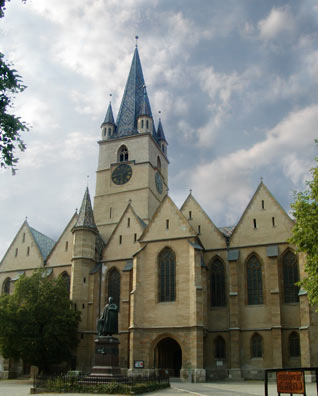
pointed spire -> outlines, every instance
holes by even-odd
[[[74,227],[73,226],[73,230],[79,228],[88,228],[96,231],[97,233],[97,228],[95,223],[94,216],[92,208],[90,196],[88,187],[87,187],[84,195],[81,207],[79,213],[77,221]]]
[[[112,106],[110,101],[108,107],[107,111],[103,124],[107,123],[115,125],[115,123],[113,115]]]
[[[144,92],[143,99],[141,103],[139,114],[139,116],[147,116],[152,118],[151,110],[149,100],[147,94],[146,87],[144,84]]]
[[[148,110],[150,118],[152,115],[147,92],[145,94],[146,98],[144,98],[144,86],[145,84],[141,64],[137,47],[136,46],[134,53],[133,59],[120,108],[117,119],[117,137],[128,135],[137,134],[137,118],[140,113],[142,104],[145,100],[149,107]]]
[[[160,117],[159,120],[157,131],[157,138],[158,142],[163,141],[167,143],[163,129]]]

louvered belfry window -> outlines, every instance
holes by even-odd
[[[257,333],[253,335],[251,339],[251,357],[254,358],[261,358],[263,355],[263,342],[262,337],[258,334]]]
[[[292,332],[289,337],[289,351],[290,357],[299,357],[300,355],[300,338],[298,333],[296,332]]]
[[[284,303],[292,303],[299,302],[299,295],[298,297],[299,287],[295,283],[299,281],[299,275],[297,258],[295,254],[291,251],[287,251],[283,258],[283,272],[284,294]]]
[[[173,251],[169,248],[165,248],[159,255],[159,302],[171,301],[175,301],[176,295],[175,285],[176,283],[176,270],[175,255]]]
[[[247,284],[248,300],[248,304],[251,305],[263,304],[263,297],[262,274],[262,269],[261,264],[255,255],[250,257],[247,263]]]
[[[211,296],[211,306],[213,307],[226,306],[225,293],[225,277],[224,266],[221,260],[217,259],[212,262],[211,268],[211,282],[210,286]]]
[[[114,303],[118,306],[118,310],[120,306],[120,275],[117,269],[112,269],[109,274],[108,279],[108,292],[107,294],[108,298],[111,297],[113,298],[113,303]],[[108,302],[107,300],[106,303]]]

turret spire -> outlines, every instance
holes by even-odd
[[[111,103],[111,102],[110,100],[108,107],[105,118],[103,123],[109,123],[115,125]]]
[[[93,211],[88,187],[87,187],[84,195],[81,207],[79,213],[77,221],[73,229],[84,228],[92,229],[93,230],[97,232],[97,228],[95,223]]]

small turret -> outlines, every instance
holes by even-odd
[[[140,111],[137,118],[137,128],[139,133],[153,132],[153,122],[151,110],[149,101],[146,90],[146,86],[144,84],[144,92],[143,99],[141,104]]]
[[[104,120],[101,126],[102,140],[105,140],[110,139],[114,137],[116,127],[114,119],[113,114],[111,103],[110,101],[109,103],[106,115]]]
[[[159,120],[157,131],[157,140],[160,147],[163,153],[167,156],[167,146],[168,144],[165,137],[164,131],[162,125],[160,117]]]

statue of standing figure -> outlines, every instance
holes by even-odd
[[[105,305],[102,315],[98,321],[97,324],[97,328],[98,336],[107,336],[107,335],[111,336],[114,334],[118,334],[118,309],[117,305],[113,302],[113,298],[109,296],[108,302],[109,303]]]

